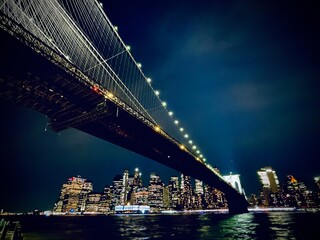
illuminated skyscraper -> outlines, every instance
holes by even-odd
[[[121,176],[119,174],[115,176],[113,180],[113,183],[111,191],[112,192],[111,196],[111,209],[114,210],[114,207],[121,204],[121,199],[123,188],[123,180]]]
[[[191,178],[192,177],[181,174],[181,199],[182,207],[185,209],[192,209],[193,205],[192,200],[192,191]]]
[[[163,207],[163,191],[164,185],[159,176],[160,175],[154,174],[156,173],[151,173],[150,176],[150,181],[148,189],[148,194],[149,192],[148,199],[148,203],[151,209],[151,211],[160,211]]]
[[[123,175],[122,182],[122,189],[121,193],[120,202],[121,205],[125,205],[127,204],[127,200],[129,189],[129,181],[128,183],[129,178],[129,174],[128,170],[125,170]]]
[[[203,182],[197,179],[195,179],[195,193],[198,194],[203,194]]]
[[[169,186],[169,197],[170,207],[174,209],[175,209],[179,206],[180,202],[180,196],[179,185],[179,181],[178,176],[172,176],[169,183],[168,188]]]
[[[195,179],[195,189],[194,204],[194,208],[198,209],[202,209],[203,207],[203,201],[202,201],[204,193],[203,182],[197,179]]]
[[[67,213],[80,212],[84,211],[88,193],[92,192],[93,189],[92,182],[85,179],[80,177],[82,176],[79,176],[75,177],[69,178],[67,183],[62,186],[60,197],[54,209],[55,212],[62,212]]]
[[[266,168],[262,168],[256,173],[258,173],[259,179],[262,185],[262,190],[261,194],[263,205],[268,206],[269,206],[270,202],[270,194],[279,192],[280,188],[278,178],[275,171],[270,167],[264,167]]]

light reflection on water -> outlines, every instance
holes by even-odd
[[[64,217],[34,218],[26,217],[20,219],[25,238],[25,240],[54,239],[58,240],[75,239],[83,240],[96,239],[132,239],[136,240],[151,239],[201,239],[205,240],[214,239],[275,239],[279,240],[286,239],[314,239],[318,234],[320,224],[320,214],[298,213],[280,213],[273,212],[269,213],[251,213],[235,215],[219,214],[192,214],[170,215],[132,215],[92,217]]]
[[[268,216],[271,224],[270,229],[271,229],[273,233],[272,234],[274,239],[284,240],[285,239],[296,239],[295,235],[294,237],[294,232],[292,228],[294,224],[293,216],[292,213],[282,214],[284,213],[273,213]]]

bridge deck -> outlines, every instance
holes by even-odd
[[[0,62],[1,66],[0,73],[0,97],[26,106],[44,114],[50,118],[53,131],[60,131],[68,127],[72,127],[135,152],[207,183],[224,192],[228,199],[229,208],[231,212],[242,212],[246,210],[246,202],[242,196],[188,152],[183,150],[177,145],[163,136],[134,116],[106,98],[93,88],[75,78],[48,60],[5,32],[0,29],[0,39],[11,43],[1,45],[2,56]]]

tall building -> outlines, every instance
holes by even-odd
[[[122,188],[120,200],[120,204],[122,205],[126,205],[127,203],[128,194],[129,190],[129,171],[127,170],[125,170],[123,174],[122,183]]]
[[[195,179],[195,193],[198,194],[203,194],[203,182],[197,179]]]
[[[280,187],[279,183],[278,178],[275,171],[270,167],[264,167],[266,168],[261,168],[257,173],[259,177],[260,183],[262,184],[262,188],[261,195],[262,203],[264,206],[268,206],[271,205],[270,196],[272,194],[274,194],[280,191]]]
[[[136,169],[135,167],[134,175],[133,186],[142,187],[142,174],[137,167]]]
[[[113,184],[111,190],[112,194],[111,200],[111,204],[110,206],[113,211],[116,205],[121,205],[122,199],[121,201],[122,196],[123,186],[123,180],[121,176],[119,174],[115,176],[113,180]]]
[[[193,200],[192,202],[193,191],[191,181],[191,177],[186,175],[181,174],[181,203],[183,208],[186,209],[192,209],[193,207]]]
[[[203,199],[204,193],[203,182],[197,179],[195,179],[195,189],[194,202],[193,200],[194,204],[194,208],[198,209],[202,209],[203,207]]]
[[[163,191],[164,185],[159,176],[155,173],[151,173],[150,176],[150,180],[148,190],[149,195],[148,196],[148,203],[151,209],[151,211],[156,212],[161,210],[162,208],[163,210]]]
[[[56,212],[71,213],[76,212],[80,212],[84,211],[88,193],[92,192],[93,189],[92,182],[85,179],[80,176],[75,177],[69,178],[67,183],[63,184],[58,202],[55,206],[54,211]]]
[[[169,203],[171,208],[176,209],[179,207],[180,203],[180,196],[179,185],[179,181],[178,176],[172,176],[169,183],[168,188],[169,186]]]
[[[314,207],[317,205],[315,204],[316,200],[315,197],[312,191],[309,191],[303,182],[299,181],[291,175],[289,175],[288,174],[286,183],[283,188],[284,194],[284,201],[287,206],[294,207],[302,208],[309,207]]]

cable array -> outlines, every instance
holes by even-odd
[[[151,122],[155,127],[156,131],[163,131],[171,136],[180,143],[182,149],[186,149],[196,155],[198,160],[207,161],[181,125],[179,121],[173,117],[173,112],[168,110],[167,103],[161,100],[159,91],[153,88],[151,78],[145,76],[142,70],[142,65],[135,60],[130,51],[130,47],[125,44],[118,33],[117,27],[112,24],[103,10],[102,4],[95,0],[79,0],[75,1],[65,0],[0,0],[0,11],[21,25],[31,33],[57,52],[63,56],[81,71],[96,83],[96,89],[105,89],[118,98]]]

